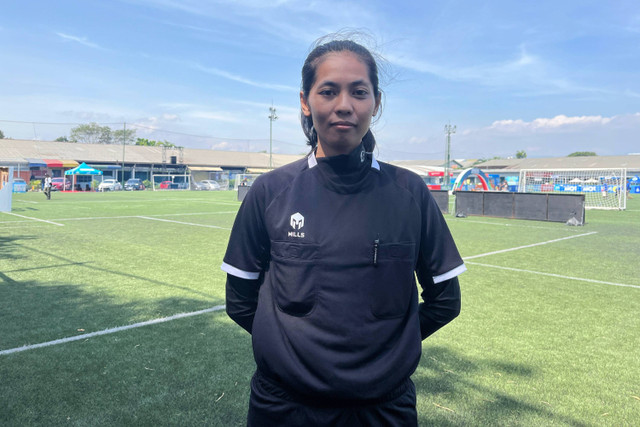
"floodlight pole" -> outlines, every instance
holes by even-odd
[[[270,120],[270,139],[269,160],[269,168],[273,168],[272,155],[272,129],[273,121],[277,120],[279,118],[276,114],[276,108],[272,106],[269,108],[270,114],[268,117]]]
[[[450,190],[450,180],[449,176],[450,162],[450,152],[451,134],[454,134],[456,131],[456,126],[448,124],[444,128],[447,136],[446,139],[445,162],[444,169],[444,184],[445,190]]]
[[[125,179],[124,181],[125,154],[126,138],[126,122],[124,122],[123,125],[123,143],[122,141],[123,146],[123,150],[122,167],[122,186],[124,190]]]

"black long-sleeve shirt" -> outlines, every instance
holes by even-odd
[[[409,171],[378,162],[360,146],[348,155],[317,159],[313,155],[262,176],[255,181],[237,215],[222,268],[227,272],[227,312],[238,324],[251,333],[256,363],[261,374],[291,391],[305,396],[336,399],[375,399],[391,391],[413,373],[420,359],[421,341],[455,317],[460,311],[460,291],[457,277],[465,268],[438,207],[421,178]],[[423,303],[419,303],[416,278],[422,289]]]

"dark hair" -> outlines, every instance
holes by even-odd
[[[342,39],[325,42],[326,36],[316,41],[316,46],[309,54],[306,59],[302,68],[302,80],[301,89],[305,98],[308,98],[311,88],[315,82],[316,76],[316,70],[320,62],[322,57],[330,53],[347,51],[357,55],[360,60],[367,66],[369,73],[369,79],[373,87],[374,97],[377,100],[381,92],[379,88],[378,66],[376,60],[370,51],[363,46],[349,39]],[[301,123],[303,131],[307,138],[307,144],[315,150],[318,140],[317,134],[313,126],[313,121],[311,116],[306,116],[301,112]],[[370,128],[362,139],[366,151],[371,152],[375,149],[376,142]]]

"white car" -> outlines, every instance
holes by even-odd
[[[105,179],[100,183],[98,187],[98,191],[118,191],[122,190],[122,185],[117,180],[113,179]]]
[[[216,181],[210,180],[204,180],[197,183],[196,184],[196,189],[201,190],[220,190],[220,186]]]

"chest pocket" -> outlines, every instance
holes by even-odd
[[[278,308],[282,311],[293,316],[301,317],[309,314],[315,306],[317,295],[317,291],[314,279],[319,246],[315,244],[301,244],[289,242],[276,241],[271,243],[271,257],[270,270],[272,277],[273,290]]]
[[[379,249],[377,266],[369,268],[371,288],[369,293],[371,308],[373,315],[379,318],[393,318],[405,315],[409,307],[415,289],[414,272],[414,257],[415,243],[391,243],[389,244],[381,244]]]

